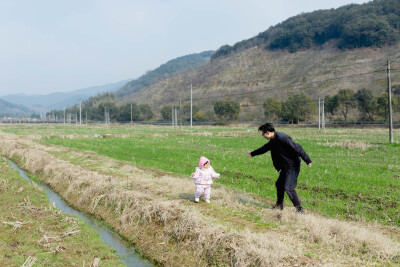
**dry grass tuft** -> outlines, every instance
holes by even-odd
[[[321,145],[331,147],[338,147],[357,150],[366,151],[367,149],[374,148],[378,150],[381,149],[386,149],[386,147],[377,145],[372,145],[367,143],[363,141],[353,140],[339,140],[341,141],[336,141],[332,143],[329,143],[328,141],[324,143],[318,143],[318,145]]]
[[[363,258],[367,258],[371,259],[376,258],[389,261],[396,259],[400,254],[400,244],[380,233],[369,229],[353,222],[345,222],[334,219],[323,218],[315,215],[307,215],[307,214],[299,216],[296,214],[290,213],[285,216],[286,220],[294,223],[297,227],[297,231],[300,236],[308,241],[330,247],[341,252],[342,253],[358,255]]]
[[[10,225],[12,226],[14,231],[20,228],[24,225],[32,222],[28,222],[18,221],[18,220],[14,222],[2,222],[3,224]]]
[[[100,262],[100,258],[95,258],[90,266],[91,267],[98,267]]]
[[[20,266],[22,267],[29,267],[33,266],[34,262],[35,263],[37,259],[36,257],[28,256],[28,257],[24,263],[24,264]]]
[[[185,212],[181,213],[175,223],[168,226],[165,230],[172,241],[180,243],[184,246],[195,247],[199,256],[209,265],[219,265],[219,263],[224,263],[233,266],[279,266],[281,261],[287,258],[290,258],[294,248],[287,245],[280,241],[278,235],[267,233],[253,233],[247,230],[237,231],[219,225],[214,221],[197,213],[187,209]]]

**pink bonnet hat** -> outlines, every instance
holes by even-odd
[[[206,157],[202,156],[200,159],[199,163],[199,167],[202,168],[203,168],[203,167],[206,162],[210,162],[209,161]]]

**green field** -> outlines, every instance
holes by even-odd
[[[199,156],[205,156],[209,158],[214,169],[221,174],[221,179],[215,182],[247,192],[267,197],[274,201],[276,192],[274,184],[278,174],[273,168],[270,153],[252,158],[247,158],[247,152],[261,146],[266,142],[257,131],[257,126],[229,127],[196,127],[192,129],[185,127],[181,130],[170,127],[140,126],[129,125],[108,127],[96,126],[14,126],[1,126],[1,131],[22,135],[42,135],[42,142],[83,150],[88,150],[139,166],[155,168],[189,177],[198,163]],[[296,142],[300,143],[313,161],[313,166],[310,170],[303,161],[297,189],[304,208],[333,217],[380,222],[387,225],[400,226],[400,208],[398,197],[400,190],[400,130],[395,130],[394,144],[388,144],[388,130],[379,128],[353,129],[329,129],[322,131],[312,128],[276,127],[276,130],[288,133]],[[94,134],[104,135],[109,134],[106,138],[93,138]],[[285,202],[287,206],[292,205],[286,195]],[[64,135],[74,135],[68,139]]]

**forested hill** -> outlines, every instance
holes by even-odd
[[[193,70],[195,68],[205,63],[210,61],[211,55],[216,51],[205,51],[205,52],[183,56],[169,61],[161,65],[154,70],[148,72],[137,79],[130,82],[121,88],[116,92],[117,97],[121,98],[125,96],[139,91],[154,84],[159,81],[163,80],[177,74]]]
[[[25,115],[34,113],[33,111],[26,107],[21,105],[16,105],[4,100],[0,99],[0,116],[14,116]]]
[[[337,44],[338,48],[378,47],[395,42],[400,39],[400,0],[375,0],[364,4],[351,4],[336,9],[324,10],[320,10],[309,13],[305,13],[292,17],[281,23],[274,26],[250,39],[239,42],[232,46],[225,45],[219,48],[212,58],[214,59],[231,53],[237,51],[248,49],[255,46],[263,46],[267,49],[287,49],[292,52],[302,50],[321,45],[332,39],[338,39]]]

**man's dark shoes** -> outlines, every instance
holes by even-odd
[[[302,213],[300,214],[304,213],[303,209],[300,205],[299,207],[296,207],[297,214],[298,213]]]
[[[277,209],[282,210],[283,210],[283,204],[276,203],[272,208],[273,209],[279,210]]]

